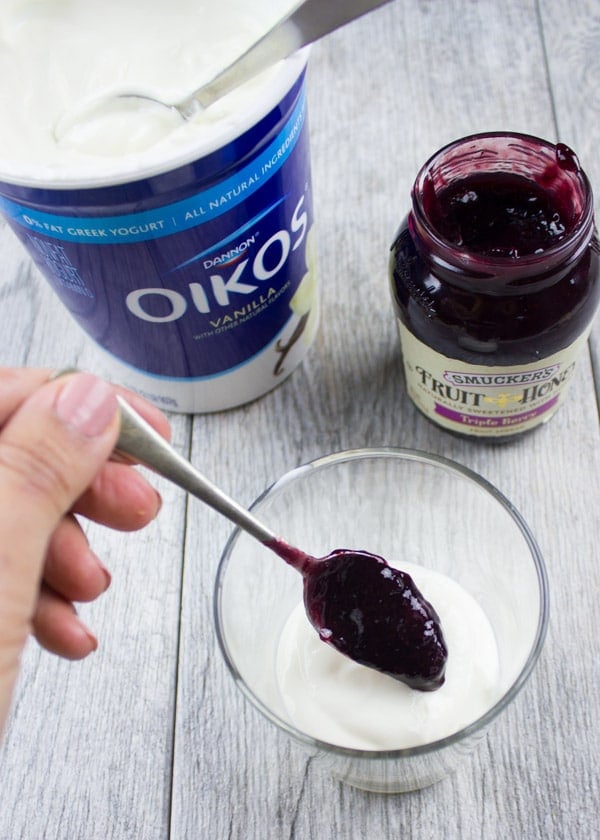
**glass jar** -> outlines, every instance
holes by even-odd
[[[548,420],[564,400],[580,354],[586,342],[599,301],[599,240],[594,226],[592,188],[574,153],[567,147],[527,135],[503,132],[474,135],[455,141],[437,152],[421,169],[412,188],[412,206],[391,247],[390,276],[393,303],[398,322],[408,394],[420,411],[440,426],[463,435],[501,439],[525,432]]]

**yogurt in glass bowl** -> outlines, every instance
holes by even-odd
[[[528,526],[508,500],[486,480],[462,466],[440,457],[406,449],[364,449],[329,455],[291,471],[269,488],[252,507],[257,516],[284,538],[315,556],[324,556],[336,548],[366,550],[385,557],[389,564],[409,573],[438,614],[449,651],[444,684],[437,691],[420,691],[353,661],[323,643],[305,616],[300,575],[240,530],[233,533],[221,559],[215,584],[214,611],[218,640],[229,672],[245,696],[272,724],[314,756],[314,762],[331,775],[351,785],[371,791],[397,793],[427,787],[454,771],[500,713],[512,702],[530,675],[542,649],[548,618],[548,587],[543,559]]]

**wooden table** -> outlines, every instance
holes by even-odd
[[[272,729],[237,692],[215,645],[211,604],[213,577],[231,526],[210,510],[159,480],[165,504],[157,521],[141,533],[126,536],[91,527],[93,546],[113,572],[113,585],[105,597],[80,611],[100,637],[100,650],[86,662],[71,665],[40,651],[33,642],[25,654],[21,680],[0,759],[0,840],[281,840],[285,838],[497,840],[587,840],[599,836],[600,658],[597,653],[600,525],[599,323],[572,386],[572,399],[546,427],[505,446],[458,440],[424,420],[407,401],[386,277],[388,246],[407,205],[411,182],[425,158],[451,139],[480,130],[510,129],[564,141],[576,150],[600,197],[600,8],[597,0],[446,0],[398,0],[316,45],[311,56],[309,100],[323,317],[318,338],[306,362],[275,392],[247,407],[211,416],[172,416],[175,445],[234,497],[247,504],[284,471],[324,453],[345,448],[386,445],[418,448],[450,457],[478,471],[504,491],[528,521],[547,561],[551,590],[551,620],[546,646],[532,679],[460,771],[432,788],[404,796],[369,795],[317,774],[305,754]],[[1,362],[16,365],[72,365],[99,370],[96,352],[55,299],[6,225],[0,229]]]

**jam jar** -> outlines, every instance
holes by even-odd
[[[392,245],[390,263],[391,293],[399,330],[408,394],[422,413],[442,427],[468,437],[503,439],[531,430],[551,417],[565,398],[578,359],[586,342],[599,301],[599,244],[594,222],[592,187],[572,150],[563,144],[556,145],[536,137],[516,133],[496,132],[468,136],[441,149],[420,169],[412,190],[412,207]]]

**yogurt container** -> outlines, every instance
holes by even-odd
[[[168,109],[139,107],[122,100],[95,124],[82,123],[64,136],[52,137],[57,117],[69,104],[60,103],[45,113],[41,96],[34,107],[43,111],[39,126],[31,130],[31,151],[23,156],[13,130],[0,143],[0,210],[67,309],[106,355],[111,375],[165,409],[183,412],[206,412],[230,408],[257,398],[279,384],[304,358],[315,334],[317,316],[314,234],[305,81],[307,54],[304,50],[244,86],[188,124],[181,124]],[[27,54],[31,39],[56,31],[66,37],[57,22],[49,19],[48,8],[60,18],[64,4],[14,3],[2,12],[0,32],[15,54]],[[167,78],[164,89],[150,77],[151,91],[157,98],[175,101],[204,80],[192,72],[194,54],[173,55],[183,66],[179,77]],[[88,79],[78,98],[140,87],[144,68],[104,86]],[[192,21],[216,5],[177,0]],[[27,131],[21,111],[8,111],[19,130]],[[227,50],[239,52],[240,44],[227,41],[221,61],[227,64]],[[136,0],[127,0],[120,12],[135,12]],[[151,2],[144,9],[151,17],[161,5]],[[241,10],[229,0],[234,22]],[[217,68],[209,63],[202,68],[209,77]],[[0,107],[8,106],[6,92],[0,94]],[[60,79],[53,78],[57,98],[60,93]],[[170,65],[163,56],[165,75]],[[217,61],[218,44],[211,61]]]

